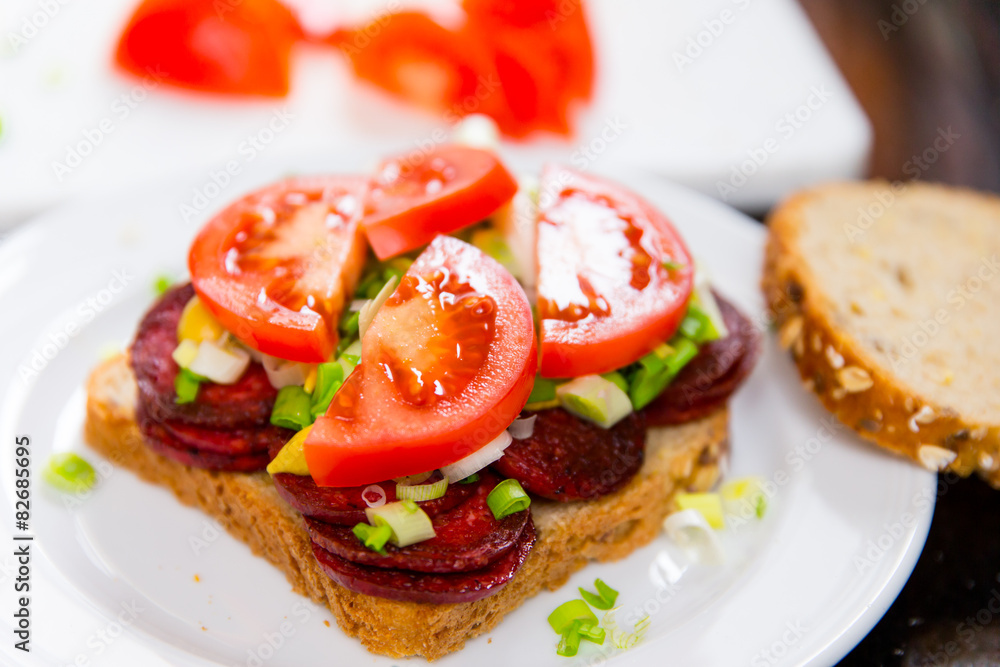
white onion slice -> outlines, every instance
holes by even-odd
[[[198,353],[187,369],[193,372],[219,384],[233,384],[240,378],[250,363],[250,355],[242,349],[228,346],[224,347],[213,341],[204,340],[199,344]]]
[[[361,308],[359,316],[359,338],[363,339],[368,328],[374,319],[377,312],[394,291],[397,281],[396,276],[393,276],[383,287],[375,298],[369,301]]]
[[[668,537],[684,550],[686,555],[695,563],[717,565],[724,562],[725,556],[721,542],[718,536],[701,513],[694,509],[688,509],[671,514],[664,520],[663,527]]]
[[[383,488],[378,485],[370,485],[363,490],[362,494],[362,498],[369,508],[376,508],[384,506],[386,503],[386,494]],[[378,498],[374,501],[369,501],[368,496],[369,493],[374,493],[378,495]]]
[[[365,305],[369,301],[366,299],[354,299],[350,304],[349,308],[349,312],[360,312]]]
[[[423,483],[432,476],[433,471],[426,472],[395,478],[393,481],[400,485],[417,485]]]
[[[268,355],[263,355],[262,364],[271,385],[277,390],[290,385],[304,385],[310,369],[308,364],[289,361]]]
[[[513,440],[509,432],[504,430],[496,438],[483,447],[464,458],[450,465],[441,468],[441,472],[451,483],[455,483],[484,468],[500,458],[505,450]]]
[[[531,437],[533,433],[535,421],[537,418],[537,414],[524,418],[515,419],[507,429],[513,439],[521,440]]]

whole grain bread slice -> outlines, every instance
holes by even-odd
[[[728,412],[725,407],[702,419],[681,426],[649,430],[645,463],[636,477],[623,489],[599,500],[562,504],[535,500],[531,509],[538,536],[533,550],[514,579],[496,594],[472,603],[440,605],[399,602],[358,594],[336,584],[321,571],[313,555],[302,517],[279,497],[267,473],[230,473],[191,468],[159,455],[145,445],[134,419],[136,384],[125,357],[120,355],[99,365],[89,378],[85,438],[98,452],[150,482],[169,487],[183,503],[202,509],[258,554],[283,571],[294,590],[331,609],[340,627],[349,635],[358,638],[369,651],[393,657],[420,656],[433,660],[461,648],[468,639],[489,631],[526,599],[544,588],[556,589],[589,561],[620,559],[656,536],[678,490],[704,491],[712,487],[719,477],[721,463],[728,451]]]
[[[835,183],[800,192],[781,204],[771,215],[762,288],[778,325],[780,343],[790,350],[804,382],[841,421],[867,439],[912,459],[930,470],[949,470],[965,477],[975,471],[995,487],[1000,486],[1000,197],[936,185],[877,182]]]

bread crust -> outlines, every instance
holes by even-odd
[[[543,588],[554,590],[591,560],[605,561],[623,558],[658,535],[676,490],[705,491],[719,479],[721,464],[728,452],[728,409],[721,408],[706,418],[677,427],[650,430],[646,460],[638,475],[622,490],[598,500],[563,504],[536,500],[531,508],[539,538],[522,568],[504,588],[492,596],[470,603],[439,605],[393,601],[354,593],[329,580],[316,563],[302,517],[279,497],[267,473],[231,473],[191,468],[159,455],[146,446],[134,421],[135,383],[124,355],[98,365],[89,378],[85,437],[90,446],[120,466],[128,468],[147,481],[170,488],[183,503],[200,508],[261,556],[283,571],[295,591],[330,609],[343,631],[359,640],[370,651],[392,657],[423,656],[430,661],[462,648],[467,640],[493,629],[505,615]]]
[[[881,366],[858,341],[837,327],[833,317],[834,309],[820,282],[833,277],[814,275],[798,241],[806,210],[818,197],[829,197],[861,187],[870,189],[871,197],[892,187],[886,182],[875,181],[867,183],[836,183],[798,192],[774,210],[768,220],[769,231],[762,282],[763,292],[776,326],[780,345],[791,352],[805,387],[814,393],[828,410],[863,438],[934,471],[949,471],[964,477],[975,471],[995,488],[1000,488],[1000,427],[967,420],[958,410],[940,404],[912,389]],[[907,188],[951,196],[984,197],[977,193],[928,184],[907,184]]]

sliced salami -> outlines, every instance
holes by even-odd
[[[704,345],[697,356],[682,370],[661,395],[643,409],[649,426],[663,426],[679,424],[706,416],[723,405],[751,372],[760,354],[760,334],[748,319],[727,301],[715,295],[730,335],[725,338]]]
[[[542,497],[562,502],[597,498],[612,493],[625,485],[641,467],[644,458],[645,424],[641,415],[633,413],[608,430],[585,421],[560,408],[538,411],[532,435],[526,439],[516,440],[506,449],[503,456],[492,467],[502,475],[518,480],[525,489]]]
[[[172,436],[162,423],[150,418],[140,409],[137,413],[137,419],[146,444],[157,453],[189,466],[213,470],[219,470],[249,472],[265,469],[270,460],[267,450],[252,453],[228,454],[187,446]]]
[[[194,402],[177,405],[174,383],[178,368],[171,355],[178,344],[176,330],[184,307],[194,294],[193,288],[188,284],[168,290],[143,318],[130,351],[130,359],[139,389],[139,402],[151,417],[160,421],[174,421],[213,428],[255,427],[268,424],[277,391],[272,387],[261,364],[253,362],[236,383],[229,385],[206,383],[202,385]]]
[[[171,421],[160,422],[167,434],[181,446],[198,449],[202,451],[227,455],[260,454],[268,454],[279,451],[294,434],[292,430],[271,425],[255,428],[214,429]]]
[[[485,568],[514,545],[530,518],[527,509],[497,521],[487,503],[487,496],[501,480],[493,474],[484,471],[480,482],[470,498],[455,508],[437,515],[432,521],[436,534],[434,538],[402,548],[387,544],[384,556],[365,547],[348,527],[332,525],[306,518],[307,527],[314,542],[331,553],[360,565],[433,573],[463,572]]]
[[[357,564],[340,557],[313,543],[314,554],[322,569],[332,580],[348,589],[362,594],[400,601],[435,604],[447,604],[473,602],[498,592],[519,570],[535,542],[535,532],[533,524],[529,519],[514,545],[493,562],[484,568],[467,572],[447,573],[425,573],[396,569],[388,569]]]
[[[366,521],[365,509],[369,506],[362,495],[367,486],[349,487],[318,487],[311,477],[280,473],[272,477],[279,495],[295,509],[304,515],[327,523],[352,527],[358,523]],[[459,505],[468,499],[482,481],[470,484],[453,484],[449,486],[444,497],[420,503],[421,508],[432,518]],[[396,484],[392,480],[378,483],[386,495],[386,502],[396,501]],[[431,482],[442,479],[437,471],[427,482]]]

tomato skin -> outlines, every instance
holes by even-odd
[[[685,244],[670,222],[658,211],[636,195],[615,184],[560,167],[549,166],[543,171],[537,243],[540,350],[540,370],[542,377],[561,378],[613,371],[636,361],[672,335],[682,320],[693,286],[693,262]],[[681,264],[682,268],[668,269],[662,264],[668,260]]]
[[[303,36],[295,16],[277,0],[241,0],[237,2],[216,3],[199,0],[144,0],[134,12],[118,43],[115,59],[121,68],[137,76],[154,76],[174,86],[200,91],[239,95],[284,96],[289,92],[289,64],[292,45]]]
[[[480,35],[485,42],[505,95],[510,114],[495,118],[505,135],[522,139],[539,129],[565,135],[570,133],[569,111],[573,102],[588,100],[592,95],[594,75],[594,55],[584,9],[580,0],[464,0],[463,4],[468,16],[468,30]]]
[[[366,180],[360,177],[306,177],[288,179],[249,194],[235,202],[211,219],[200,231],[190,249],[188,261],[193,286],[205,305],[226,329],[250,347],[278,358],[309,363],[328,361],[338,342],[337,318],[358,280],[368,251],[358,222]],[[294,219],[308,209],[317,218],[322,211],[343,212],[342,224],[330,229],[301,229],[290,235],[304,244],[299,255],[294,254],[295,246],[271,257],[263,255],[264,269],[245,268],[229,269],[235,250],[242,247],[240,239],[249,233],[249,243],[255,240],[254,225],[262,225],[261,211],[282,220],[284,213]],[[310,298],[314,301],[314,312],[301,312],[301,307],[289,307],[287,300],[293,297]],[[269,265],[281,259],[289,260],[277,268]],[[266,290],[267,298],[261,301],[261,292]],[[289,290],[292,296],[277,297]]]
[[[518,190],[517,183],[492,151],[457,145],[441,145],[426,153],[421,153],[415,162],[408,153],[384,161],[370,185],[365,204],[365,216],[362,223],[369,242],[377,257],[383,260],[428,244],[437,234],[446,234],[484,219],[511,200]],[[437,192],[428,195],[427,182],[447,179]],[[385,176],[399,173],[398,177],[389,179]]]
[[[490,442],[516,418],[530,394],[537,363],[537,356],[530,305],[516,280],[494,260],[456,238],[440,236],[418,257],[407,276],[428,276],[441,269],[468,282],[479,293],[495,301],[495,332],[487,356],[462,390],[453,395],[445,393],[431,405],[415,405],[401,399],[400,378],[390,379],[378,360],[384,359],[388,344],[403,342],[419,356],[423,347],[430,347],[422,336],[407,328],[407,315],[406,304],[394,305],[395,294],[379,311],[362,342],[362,361],[335,397],[327,413],[317,420],[303,448],[311,475],[319,486],[354,486],[431,470],[457,461]],[[446,339],[461,346],[462,337]],[[432,368],[434,360],[429,358],[424,369]]]

